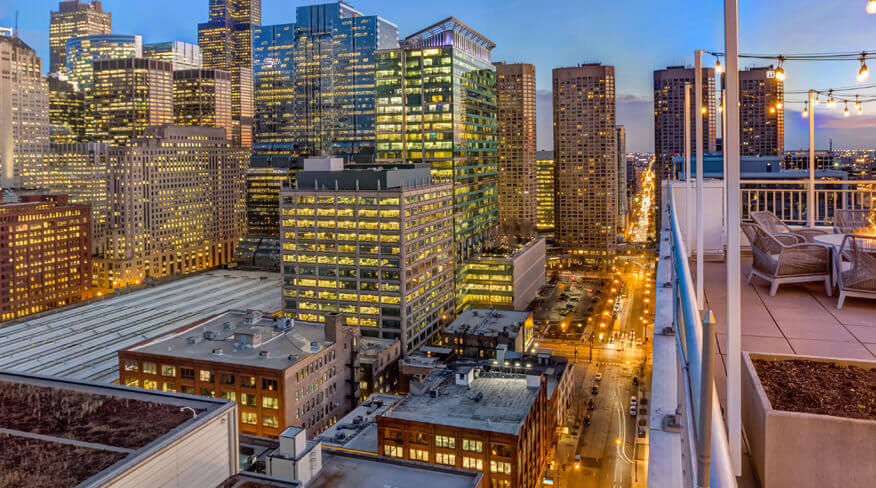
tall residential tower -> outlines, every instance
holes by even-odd
[[[748,69],[740,72],[740,155],[745,156],[781,156],[784,150],[784,112],[783,108],[784,92],[783,81],[777,78],[773,66]]]
[[[96,0],[90,3],[83,2],[79,0],[60,1],[58,11],[51,11],[49,42],[50,42],[50,60],[49,73],[66,73],[67,68],[66,55],[66,41],[73,37],[112,33],[111,12],[104,12],[100,1]]]

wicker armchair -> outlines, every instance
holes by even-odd
[[[750,213],[750,218],[767,232],[774,235],[783,234],[794,234],[800,236],[807,242],[814,242],[813,236],[827,234],[830,232],[823,230],[810,228],[798,229],[791,229],[780,219],[772,212],[767,211],[756,211]]]
[[[823,281],[828,295],[831,295],[830,249],[825,246],[818,244],[805,242],[801,236],[787,233],[771,234],[756,224],[742,223],[742,229],[750,241],[753,258],[752,271],[748,278],[748,284],[757,276],[771,283],[770,296],[774,296],[780,284]]]
[[[876,211],[869,209],[835,209],[833,228],[835,233],[846,234],[853,234],[876,223]]]
[[[837,308],[841,309],[847,296],[876,299],[876,236],[856,235],[846,235],[839,250],[835,255],[839,293]]]

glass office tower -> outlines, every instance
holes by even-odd
[[[374,138],[374,50],[398,48],[398,31],[395,25],[377,16],[366,16],[344,2],[297,7],[295,23],[259,27],[253,31],[253,60],[256,108],[255,123],[255,151],[264,154],[283,154],[307,156],[328,155],[344,156],[348,159],[369,161],[373,158]]]
[[[385,164],[426,162],[431,164],[433,181],[454,183],[454,238],[457,264],[478,253],[497,226],[498,205],[497,184],[497,118],[496,73],[490,58],[493,43],[456,19],[448,18],[405,39],[399,49],[376,52],[377,120],[376,162]]]
[[[69,80],[77,84],[80,90],[90,92],[93,82],[93,65],[95,61],[115,59],[136,58],[142,57],[143,53],[141,35],[107,34],[71,37],[66,43],[66,70]]]

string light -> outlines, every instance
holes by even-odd
[[[862,103],[861,103],[859,99],[859,95],[856,95],[855,107],[858,114],[858,115],[862,115],[863,111]]]
[[[843,113],[844,117],[849,117],[850,115],[848,108],[848,102],[845,102],[844,105],[844,111]]]
[[[833,90],[829,90],[828,95],[827,108],[831,108],[835,107],[836,103],[832,96],[832,94]]]
[[[785,73],[783,69],[783,65],[784,57],[780,55],[778,58],[778,66],[776,70],[775,71],[775,75],[776,79],[780,81],[784,81],[786,77],[785,78]]]
[[[876,0],[868,0],[868,2],[866,6],[866,12],[869,14],[876,14]]]
[[[820,102],[819,98],[816,96],[813,101],[813,105],[818,105]]]
[[[865,81],[869,77],[869,72],[867,66],[865,62],[866,58],[866,53],[862,53],[861,58],[861,66],[858,73],[857,78],[858,81],[861,82]]]
[[[720,59],[716,56],[715,72],[720,75],[723,71],[722,64],[721,66]],[[872,0],[872,2],[876,2],[876,0]]]
[[[802,117],[804,118],[808,118],[809,114],[808,109],[808,102],[805,102],[804,108],[802,113]]]

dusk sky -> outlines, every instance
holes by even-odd
[[[652,71],[669,65],[692,64],[694,49],[723,51],[723,0],[608,1],[596,0],[442,0],[422,1],[400,0],[349,0],[350,4],[367,15],[379,15],[398,25],[401,38],[450,15],[455,16],[496,43],[493,61],[526,62],[536,65],[538,89],[538,148],[551,149],[551,68],[587,62],[599,62],[616,66],[617,122],[627,126],[628,152],[653,150]],[[743,53],[772,54],[876,51],[876,15],[865,14],[866,0],[740,0],[740,48]],[[176,40],[197,43],[197,23],[207,21],[209,0],[103,0],[104,8],[112,12],[114,33],[141,34],[145,42]],[[817,146],[826,148],[828,137],[833,137],[834,147],[876,148],[876,103],[865,105],[865,115],[843,119],[840,110],[817,116]],[[0,26],[14,26],[16,9],[19,13],[20,38],[37,50],[47,68],[49,11],[57,8],[58,0],[2,0],[0,7]],[[786,91],[855,86],[856,62],[802,63],[786,63]],[[787,95],[785,149],[804,148],[807,144],[806,122],[799,114],[805,95]],[[295,22],[295,7],[320,2],[298,0],[263,0],[263,25]],[[753,60],[742,59],[741,67],[760,65]],[[708,55],[705,64],[712,65],[715,59]],[[876,59],[871,60],[871,71],[876,69]],[[876,75],[868,83],[876,83]]]

